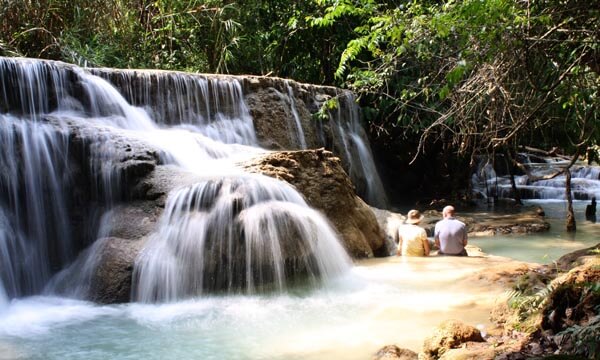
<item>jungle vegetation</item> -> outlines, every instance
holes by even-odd
[[[152,68],[198,72],[265,75],[292,78],[299,81],[350,88],[358,94],[375,150],[380,153],[389,177],[395,178],[411,167],[421,167],[423,176],[437,184],[435,188],[442,192],[462,187],[478,156],[501,154],[516,166],[515,154],[522,145],[549,150],[555,148],[576,158],[597,147],[600,137],[599,115],[600,59],[600,2],[583,0],[308,0],[304,1],[282,0],[0,0],[0,55],[34,57],[60,60],[81,65],[127,68]],[[432,171],[427,166],[433,162],[443,165]],[[416,181],[426,187],[429,181]]]

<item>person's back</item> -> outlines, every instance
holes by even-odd
[[[418,210],[411,210],[408,214],[406,224],[401,226],[398,230],[398,235],[399,241],[397,255],[408,256],[428,256],[430,251],[426,231],[417,225],[423,218],[423,217]]]
[[[401,254],[404,256],[426,256],[425,251],[423,244],[424,241],[427,241],[426,231],[422,228],[416,225],[404,225],[400,228],[401,246]]]
[[[438,222],[435,227],[435,233],[434,231],[436,245],[439,247],[439,255],[467,255],[465,248],[468,240],[466,227],[464,223],[454,218],[454,207],[448,206],[444,208],[443,213],[444,219]]]

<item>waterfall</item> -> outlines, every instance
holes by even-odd
[[[105,80],[113,90],[118,89],[118,97],[135,109],[141,109],[160,126],[175,126],[197,132],[217,142],[228,144],[238,144],[256,146],[257,142],[252,120],[245,102],[241,83],[235,79],[227,78],[209,79],[205,77],[173,72],[122,70],[118,75],[107,69],[90,69],[91,73]]]
[[[291,104],[290,105],[292,113],[292,117],[294,121],[295,129],[295,134],[297,135],[298,141],[301,149],[307,149],[306,139],[304,133],[304,132],[297,109],[294,93],[289,81],[285,80],[285,85],[287,89],[287,94]]]
[[[382,182],[377,171],[372,153],[365,133],[360,123],[359,107],[353,94],[348,92],[340,93],[338,97],[339,106],[335,113],[330,113],[330,126],[333,130],[336,141],[341,148],[341,153],[348,164],[348,172],[357,188],[357,192],[361,194],[369,204],[381,208],[387,208],[387,199]]]
[[[266,286],[282,292],[285,288],[287,279],[292,279],[301,274],[307,275],[310,281],[329,278],[340,273],[349,267],[349,259],[332,230],[321,215],[308,207],[301,196],[290,185],[260,175],[244,176],[211,180],[181,189],[171,195],[157,232],[143,251],[136,264],[134,276],[134,298],[141,302],[170,301],[200,294],[206,291],[217,291],[253,293],[258,289]]]
[[[154,233],[138,259],[134,271],[134,293],[138,301],[168,301],[215,291],[254,293],[264,288],[282,291],[293,281],[304,279],[314,284],[347,270],[350,262],[334,231],[321,214],[309,208],[299,193],[286,183],[263,176],[244,174],[235,163],[266,151],[258,147],[252,118],[245,103],[240,81],[232,77],[214,78],[178,73],[128,71],[112,72],[106,69],[86,69],[48,61],[0,58],[0,139],[3,149],[0,159],[0,303],[7,299],[46,291],[84,298],[98,261],[103,239],[111,230],[98,227],[99,220],[129,196],[123,183],[127,178],[123,164],[136,147],[149,146],[140,160],[138,153],[130,160],[174,164],[198,176],[198,182],[170,193],[165,210]],[[77,204],[86,208],[74,221]]]
[[[47,124],[27,121],[7,115],[0,115],[0,142],[3,148],[0,158],[0,206],[3,210],[0,214],[1,231],[0,236],[1,248],[0,266],[5,289],[10,297],[38,292],[50,276],[52,267],[60,267],[72,260],[74,250],[68,216],[68,206],[65,192],[71,182],[67,161],[68,147],[68,133]]]
[[[521,199],[566,200],[565,187],[565,175],[560,175],[550,179],[543,179],[544,176],[554,174],[563,168],[567,162],[562,158],[560,162],[554,157],[545,159],[537,157],[538,162],[532,162],[533,157],[527,154],[519,154],[520,158],[526,161],[524,164],[532,178],[528,175],[515,175],[515,180]],[[477,171],[472,176],[473,191],[485,198],[496,193],[499,198],[512,198],[511,184],[508,175],[497,174],[489,162],[482,158]],[[577,163],[571,167],[571,188],[573,199],[578,200],[588,200],[593,197],[600,198],[600,166],[589,166]]]
[[[68,102],[70,98],[65,91],[68,87],[69,77],[67,72],[60,71],[59,67],[53,63],[46,63],[31,59],[20,59],[0,58],[0,97],[3,101],[0,105],[0,113],[5,113],[12,111],[28,116],[33,120],[38,120],[42,114],[47,114],[54,108]]]

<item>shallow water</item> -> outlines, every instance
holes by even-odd
[[[469,243],[479,247],[486,253],[513,258],[517,260],[547,264],[551,263],[567,253],[580,249],[593,246],[600,243],[600,224],[585,219],[585,208],[589,201],[573,201],[577,229],[576,233],[568,233],[565,229],[565,223],[566,205],[564,201],[550,200],[527,200],[524,205],[540,205],[545,211],[547,221],[552,225],[548,232],[524,235],[499,235],[491,237],[471,238]]]
[[[444,258],[410,259],[391,257],[359,262],[350,273],[316,290],[297,289],[284,295],[206,297],[162,305],[136,304],[105,306],[63,298],[35,297],[14,300],[0,315],[0,348],[7,348],[15,358],[30,359],[316,359],[334,358],[366,359],[384,345],[395,344],[418,351],[424,339],[439,322],[451,318],[460,318],[485,330],[490,307],[503,291],[486,287],[475,288],[466,280],[472,272],[498,260]]]

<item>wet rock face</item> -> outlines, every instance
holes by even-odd
[[[312,148],[318,147],[315,123],[312,119],[312,115],[303,101],[294,98],[294,105],[289,102],[293,100],[287,94],[273,87],[268,88],[259,88],[248,94],[245,99],[254,121],[254,125],[259,142],[263,147],[274,150],[291,149],[302,149],[302,140],[307,148]],[[303,133],[303,139],[301,139],[297,129],[297,125],[294,119],[297,115],[297,120],[302,127]],[[293,115],[292,108],[295,104],[297,113]]]
[[[91,282],[89,298],[93,301],[108,304],[129,302],[130,298],[132,282],[132,276],[135,260],[145,243],[145,239],[134,240],[111,237],[97,240],[104,242],[101,251],[99,263]]]
[[[162,163],[160,150],[141,140],[133,138],[116,129],[105,126],[93,125],[88,124],[80,119],[70,119],[63,117],[59,120],[48,115],[47,120],[60,126],[67,126],[69,131],[69,142],[73,149],[72,154],[75,161],[79,163],[81,167],[88,169],[89,181],[95,191],[99,196],[112,197],[115,201],[130,197],[126,190],[136,185],[139,180],[147,175],[158,165]]]
[[[355,258],[359,258],[388,255],[385,243],[385,236],[372,211],[362,200],[355,195],[353,186],[341,166],[340,160],[330,152],[322,149],[315,150],[279,152],[268,154],[249,163],[241,165],[250,172],[261,173],[290,183],[303,195],[310,206],[322,211],[331,222],[341,236],[343,243],[350,254]]]

